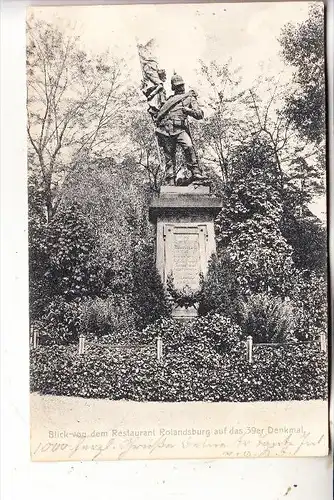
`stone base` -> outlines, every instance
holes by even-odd
[[[220,210],[222,205],[220,199],[210,195],[210,188],[206,186],[195,186],[191,185],[186,187],[174,186],[162,186],[159,196],[154,198],[150,206],[150,219],[156,226],[156,263],[162,282],[166,284],[168,276],[172,274],[175,288],[180,289],[187,287],[193,290],[198,289],[200,282],[200,274],[206,275],[209,258],[216,252],[214,229],[214,218]],[[198,315],[195,308],[174,308],[173,317],[183,319],[191,319]]]
[[[201,195],[210,195],[210,187],[208,186],[194,185],[191,185],[187,186],[162,186],[160,189],[160,196],[173,194],[182,195],[192,194]]]
[[[189,218],[193,221],[207,220],[209,216],[211,221],[220,210],[222,206],[221,199],[210,195],[210,188],[207,186],[190,186],[184,187],[168,186],[161,187],[160,195],[154,197],[150,205],[149,214],[151,222],[156,223],[158,218],[163,218],[167,215],[180,220]]]
[[[172,312],[172,317],[176,319],[189,320],[193,319],[198,316],[197,315],[197,310],[193,307],[186,308],[184,307],[175,307]]]

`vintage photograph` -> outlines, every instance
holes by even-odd
[[[168,437],[203,437],[202,453],[219,453],[227,444],[214,445],[214,435],[259,435],[267,455],[312,454],[313,445],[326,448],[326,434],[310,435],[302,421],[304,413],[326,426],[328,387],[328,326],[326,176],[325,14],[322,2],[272,2],[264,3],[35,7],[27,10],[27,133],[28,155],[30,346],[31,425],[34,439],[31,455],[55,461],[63,450],[67,458],[83,459],[77,449],[94,450],[94,438],[105,438],[93,459],[102,458],[102,451],[115,449],[115,440],[126,437],[128,446],[139,452],[131,438],[146,438],[140,449],[168,448]],[[196,407],[209,419],[227,403],[234,403],[245,419],[251,414],[251,428],[234,416],[225,428],[220,416],[219,428],[203,427],[196,419]],[[272,414],[290,415],[291,419],[263,423],[253,408],[272,408]],[[191,413],[191,427],[174,419],[168,424],[163,415],[173,411]],[[160,416],[150,423],[147,415],[159,408]],[[78,444],[68,444],[69,434]],[[274,435],[276,446],[267,444]],[[116,411],[125,407],[123,418]]]

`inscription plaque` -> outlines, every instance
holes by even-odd
[[[199,275],[201,271],[200,258],[200,253],[199,234],[198,233],[173,233],[173,258],[172,267],[175,287],[181,289],[186,286],[195,289],[199,286]]]
[[[160,195],[153,200],[150,207],[150,220],[156,224],[156,265],[163,284],[167,287],[168,278],[172,272],[175,289],[181,290],[186,287],[195,290],[199,288],[201,273],[204,277],[207,273],[209,259],[216,251],[216,247],[214,227],[214,219],[221,209],[223,203],[220,199],[210,195],[210,188],[201,186],[189,186],[185,187],[171,186],[165,186],[161,188]],[[172,309],[172,315],[176,318],[189,319],[197,316],[197,305],[186,307],[175,304]]]

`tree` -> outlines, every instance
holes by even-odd
[[[294,157],[295,151],[293,147],[291,152],[291,143],[293,140],[290,120],[285,117],[281,110],[282,96],[286,92],[286,88],[280,85],[279,78],[267,78],[263,81],[257,81],[255,85],[249,89],[246,98],[249,112],[248,119],[251,135],[253,137],[258,137],[266,141],[274,155],[280,185],[281,193],[283,193],[287,168]],[[263,97],[259,97],[261,93]]]
[[[38,255],[34,252],[30,254],[30,287],[32,303],[32,321],[40,320],[44,323],[46,334],[43,335],[43,341],[48,340],[56,341],[72,339],[77,339],[80,326],[82,301],[103,292],[105,287],[104,279],[105,275],[92,259],[96,244],[96,238],[95,231],[90,222],[84,216],[78,203],[74,202],[66,206],[62,205],[48,225],[44,229],[34,243],[39,250]],[[34,292],[39,289],[39,295]]]
[[[324,24],[323,3],[314,3],[310,6],[308,18],[303,22],[297,25],[287,24],[282,30],[279,40],[282,47],[282,55],[287,64],[291,65],[295,68],[294,77],[295,89],[287,96],[285,112],[302,136],[318,144],[323,143],[325,136],[325,78],[324,55]]]
[[[286,95],[291,91],[291,83],[281,84],[281,75],[269,77],[262,75],[248,88],[242,90],[242,83],[238,75],[238,71],[233,70],[230,61],[222,66],[214,62],[207,64],[201,63],[200,75],[209,89],[209,95],[207,100],[208,114],[202,123],[197,124],[194,128],[194,135],[204,163],[211,165],[216,172],[220,174],[223,183],[228,183],[233,174],[234,157],[237,157],[241,147],[253,140],[266,141],[270,147],[275,157],[275,164],[279,175],[280,187],[282,196],[287,184],[294,186],[295,192],[300,194],[295,199],[301,209],[316,195],[323,189],[323,179],[322,170],[318,163],[318,148],[307,139],[302,140],[298,135],[293,124],[292,118],[285,113],[284,106]]]
[[[319,149],[317,145],[310,142],[308,138],[302,138],[296,130],[291,117],[284,109],[286,96],[291,90],[291,84],[280,84],[280,76],[273,78],[261,78],[247,91],[244,101],[248,106],[246,116],[251,137],[254,139],[258,138],[267,142],[275,158],[275,163],[278,173],[282,199],[289,200],[289,207],[295,212],[302,213],[315,196],[323,193],[324,185],[323,166],[319,161]]]
[[[216,219],[217,249],[217,257],[211,261],[203,288],[203,297],[200,313],[205,314],[212,309],[218,312],[224,312],[242,325],[243,304],[249,305],[251,313],[258,317],[259,322],[255,331],[260,333],[261,321],[266,318],[273,323],[267,322],[269,334],[274,333],[273,322],[278,326],[283,324],[289,317],[294,319],[297,326],[295,333],[300,339],[316,338],[320,328],[324,329],[326,314],[326,279],[325,275],[326,241],[326,233],[315,217],[305,210],[301,216],[294,216],[291,207],[286,207],[287,202],[286,191],[282,194],[280,185],[279,172],[275,163],[276,157],[270,142],[258,137],[241,147],[234,158],[233,177],[225,186],[222,210]]]
[[[132,152],[140,169],[146,174],[151,191],[158,192],[163,180],[164,174],[164,170],[162,161],[160,148],[158,145],[157,138],[155,134],[153,122],[146,109],[137,106],[131,109],[131,113],[124,122],[123,128],[124,133],[128,135],[132,146]]]
[[[298,134],[296,142],[305,144],[309,151],[313,149],[313,154],[296,154],[294,159],[291,163],[287,202],[287,208],[292,208],[290,199],[294,198],[295,206],[291,213],[287,215],[286,219],[299,218],[308,213],[307,205],[314,196],[322,195],[324,191],[326,161],[325,134],[325,118],[326,112],[325,87],[324,44],[324,17],[322,4],[314,4],[310,6],[308,18],[303,22],[296,25],[288,24],[283,28],[279,40],[282,47],[282,55],[286,63],[292,66],[294,70],[293,79],[293,86],[287,94],[283,111],[284,115],[291,123]],[[297,224],[300,231],[303,226],[305,230],[301,239],[307,239],[309,232],[310,221],[306,220],[302,223]],[[319,234],[315,225],[315,232]]]
[[[85,216],[77,202],[73,202],[67,206],[62,206],[47,228],[45,240],[45,253],[47,261],[46,277],[48,282],[50,297],[61,295],[67,302],[79,297],[80,298],[94,296],[103,291],[104,281],[100,279],[98,267],[91,258],[96,246],[96,231],[89,220]]]
[[[111,159],[99,159],[77,165],[68,181],[63,187],[62,199],[52,220],[43,227],[42,234],[38,236],[38,243],[32,263],[31,289],[34,293],[43,280],[44,301],[42,305],[35,298],[36,312],[33,319],[42,319],[52,334],[53,339],[75,340],[87,321],[91,333],[104,334],[125,327],[128,332],[136,328],[141,328],[161,316],[168,313],[163,286],[156,270],[154,260],[154,235],[148,219],[147,203],[150,192],[134,160],[128,159],[118,165]],[[42,280],[38,281],[38,273],[42,274]],[[95,319],[100,323],[93,328]]]
[[[219,258],[215,255],[212,256],[209,262],[207,274],[203,282],[202,289],[202,297],[198,308],[199,315],[205,315],[211,311],[215,311],[233,319],[234,321],[238,321],[239,312],[242,294],[242,285],[236,272],[236,263],[231,257],[228,251],[219,251]]]
[[[29,294],[30,320],[37,320],[43,313],[44,307],[49,298],[47,287],[47,283],[45,279],[45,274],[47,267],[46,241],[45,240],[47,223],[44,208],[44,200],[43,193],[38,190],[37,184],[32,177],[30,177],[28,187],[29,204],[28,207],[28,223],[29,229],[28,233],[29,251]]]
[[[154,249],[154,245],[152,240],[143,241],[136,245],[134,252],[134,259],[132,272],[133,278],[132,308],[137,312],[136,323],[137,328],[141,329],[163,316],[168,316],[170,312],[168,305],[166,294],[155,264]]]
[[[63,197],[62,204],[69,205],[75,200],[79,203],[85,218],[95,229],[95,246],[90,258],[91,263],[99,269],[100,282],[100,291],[96,294],[101,298],[106,299],[112,297],[114,301],[127,302],[136,315],[135,320],[136,326],[140,328],[163,314],[165,309],[163,288],[154,263],[154,233],[148,218],[148,201],[151,194],[150,188],[143,181],[143,174],[133,158],[129,158],[118,164],[106,159],[88,162],[76,169],[67,185]],[[94,177],[94,184],[90,181]]]
[[[117,139],[117,119],[122,115],[122,107],[126,102],[123,83],[125,78],[122,62],[106,54],[97,56],[89,55],[79,47],[79,38],[72,34],[68,35],[55,25],[31,18],[28,22],[27,33],[27,80],[28,94],[27,98],[28,116],[27,130],[29,141],[29,172],[33,174],[44,196],[44,202],[48,221],[53,217],[61,198],[60,188],[74,160],[95,153],[104,154],[112,149]]]
[[[240,88],[241,80],[238,76],[238,70],[232,70],[232,61],[228,60],[224,65],[220,65],[213,60],[207,65],[201,60],[199,74],[204,84],[209,90],[207,105],[209,112],[203,121],[193,125],[195,142],[199,149],[203,161],[211,166],[221,177],[224,183],[228,182],[232,173],[231,171],[231,160],[235,147],[241,144],[248,134],[242,117],[243,107],[242,97],[245,93]]]
[[[70,179],[64,188],[61,207],[71,205],[74,201],[78,203],[85,218],[95,229],[96,250],[91,258],[102,268],[106,270],[109,284],[107,293],[124,295],[132,291],[132,266],[134,249],[138,242],[147,239],[149,230],[148,217],[146,213],[147,195],[142,173],[138,172],[137,165],[133,159],[126,159],[118,164],[111,159],[102,159],[80,162],[75,168]]]
[[[234,176],[227,185],[223,208],[216,221],[217,229],[218,255],[227,254],[233,263],[238,282],[245,296],[254,293],[268,293],[284,296],[289,285],[289,278],[293,269],[292,254],[292,249],[287,243],[280,230],[280,224],[283,212],[283,205],[275,153],[272,148],[270,142],[257,138],[240,147],[233,166]]]
[[[304,210],[302,214],[294,214],[293,211],[286,207],[281,224],[281,230],[288,243],[293,247],[293,259],[297,268],[306,271],[312,271],[318,274],[325,275],[327,268],[327,234],[324,226],[317,217],[313,215],[310,211]]]

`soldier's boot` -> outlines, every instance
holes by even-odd
[[[191,184],[194,185],[210,186],[210,181],[208,177],[203,174],[201,170],[200,171],[197,167],[193,169],[191,179]]]
[[[195,165],[193,165],[191,169],[192,175],[192,182],[201,182],[207,179],[206,178],[203,174],[202,171],[197,164]]]
[[[197,162],[194,164],[189,164],[187,168],[189,169],[191,173],[190,182],[192,184],[206,184],[208,183],[208,179],[203,173]]]
[[[193,147],[189,147],[184,150],[187,167],[191,174],[188,184],[194,184],[198,183],[199,184],[205,182],[207,179],[203,175],[202,171],[199,166],[195,151]]]
[[[167,164],[166,167],[165,177],[164,184],[167,185],[174,186],[175,184],[175,177],[174,166],[169,164]]]

